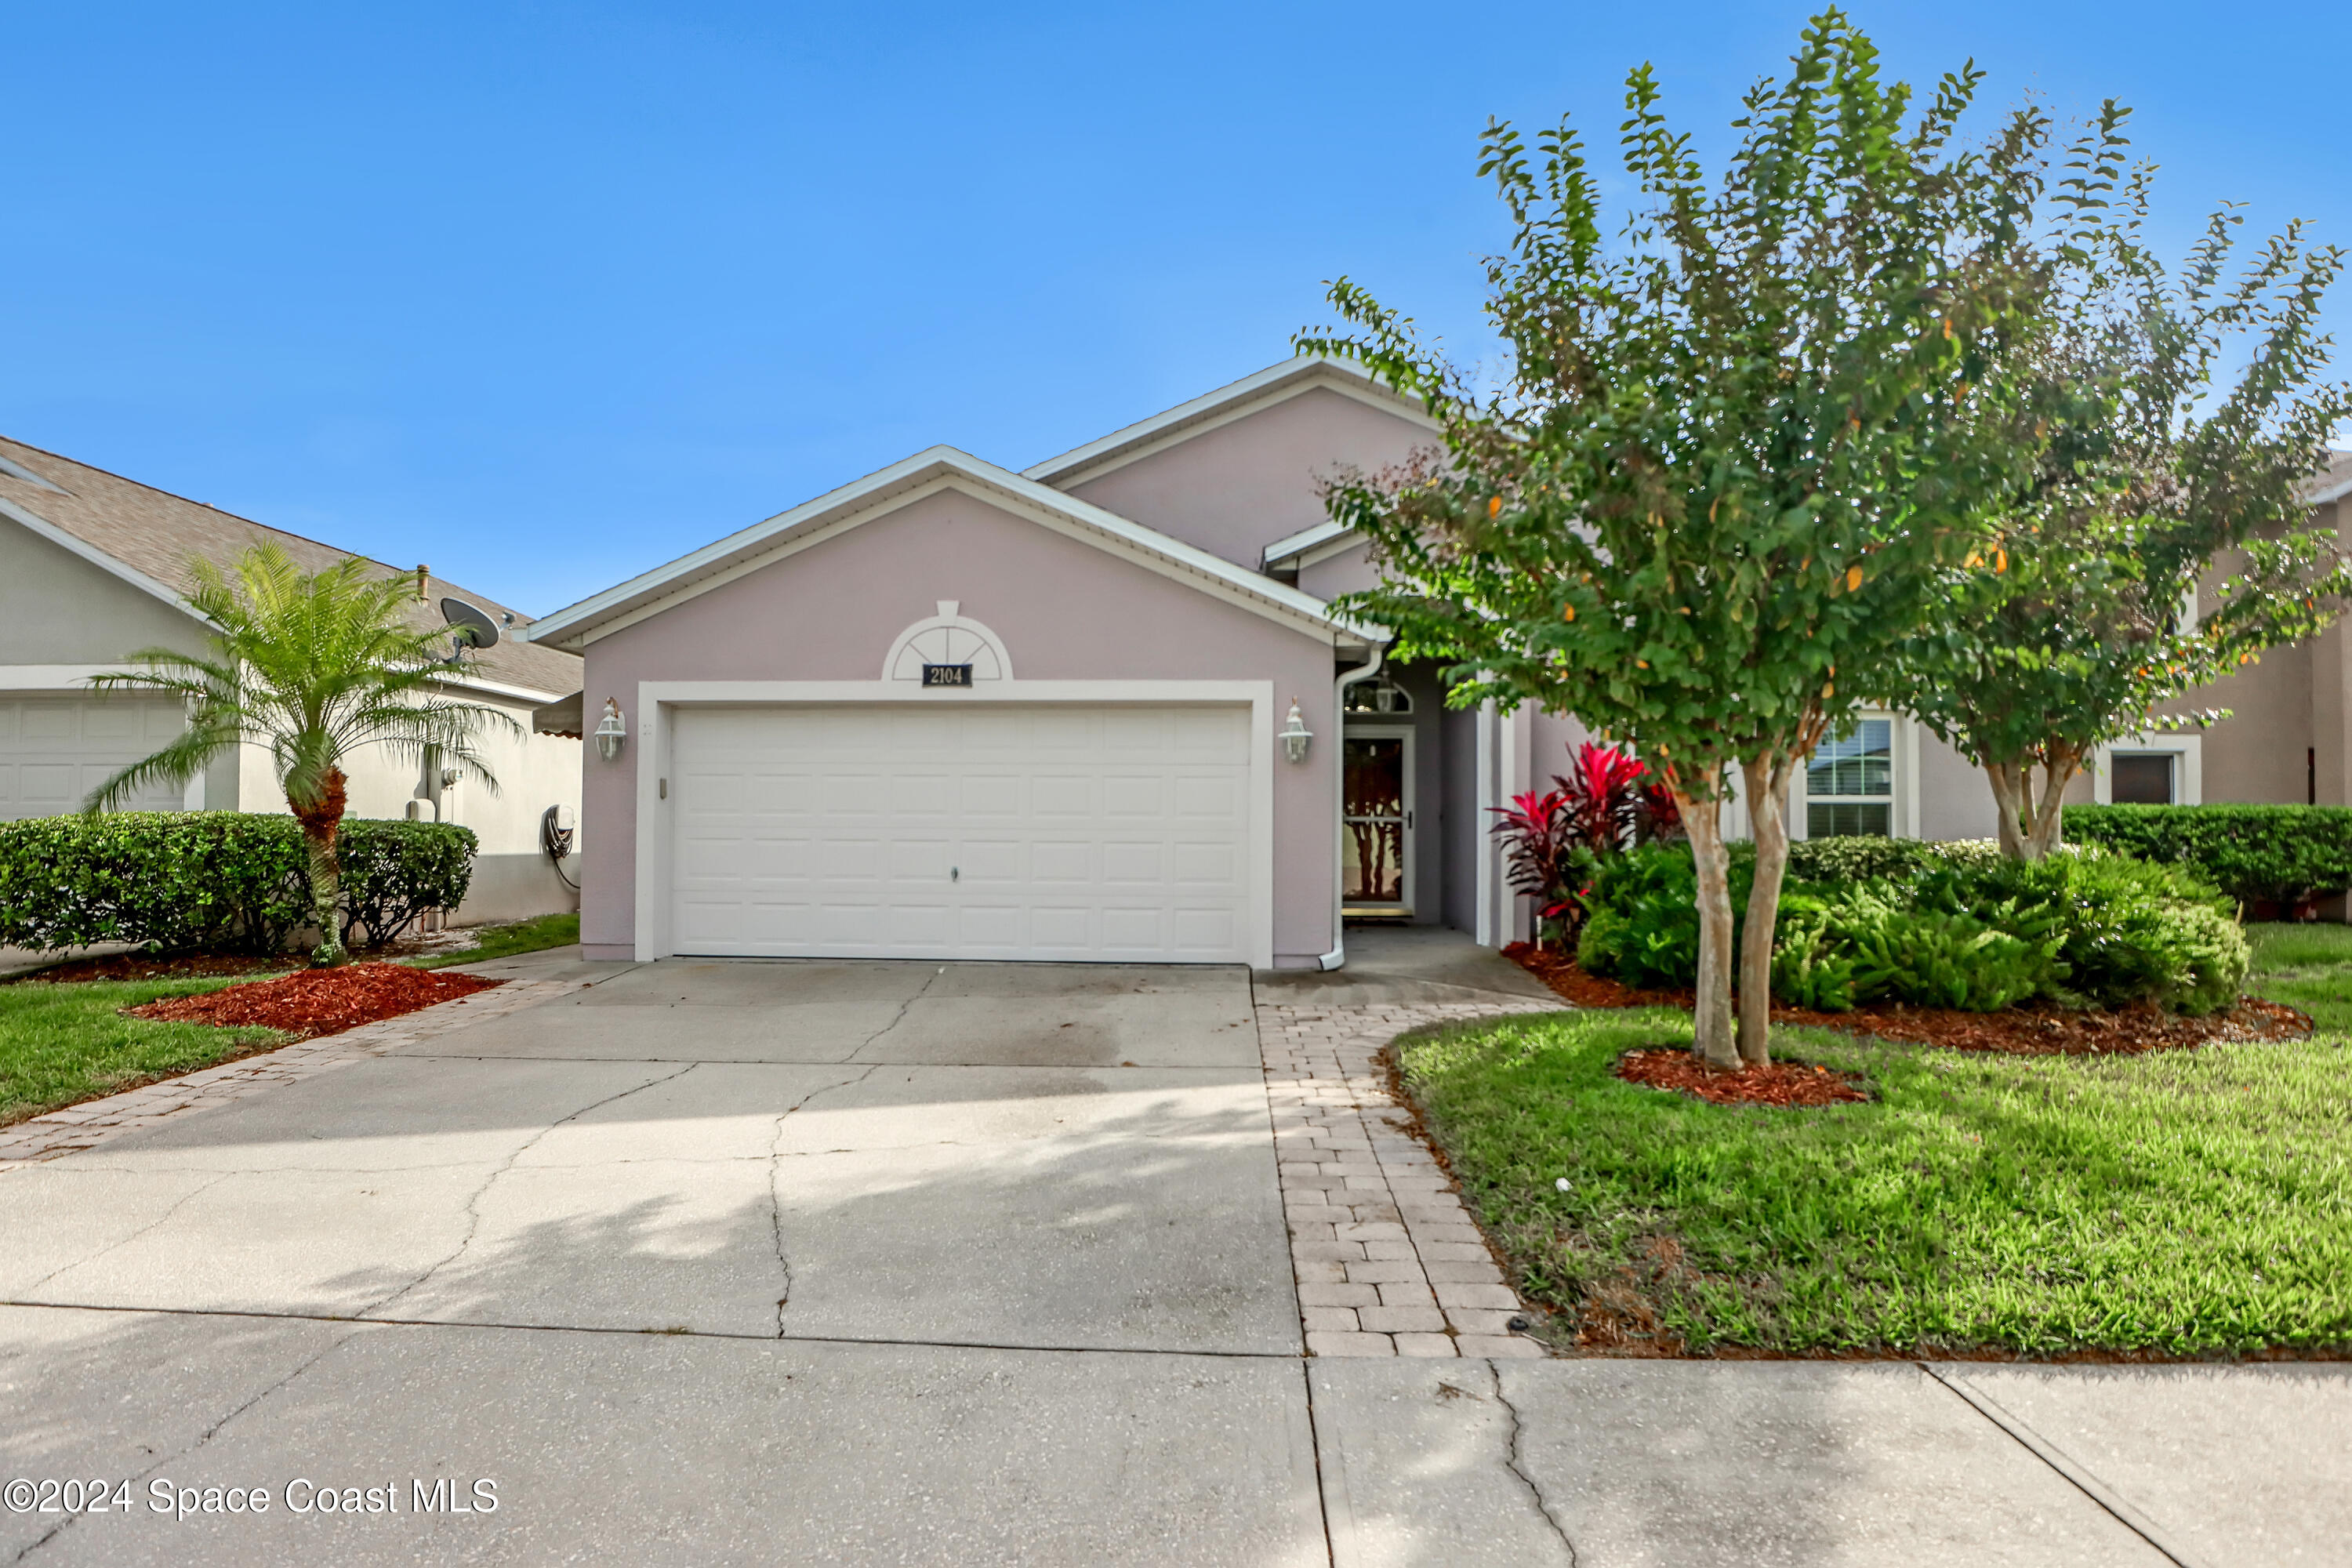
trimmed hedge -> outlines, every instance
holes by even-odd
[[[2145,861],[2190,867],[2241,902],[2268,901],[2285,906],[2352,889],[2352,807],[2261,805],[2068,805],[2063,814],[2063,831],[2070,840],[2100,846]]]
[[[2234,1003],[2252,960],[2238,921],[2210,884],[2186,867],[2147,864],[2092,847],[2070,849],[2032,864],[2006,861],[1983,846],[1928,844],[1891,851],[1877,847],[1892,840],[1817,840],[1783,889],[1771,970],[1774,995],[1792,1005],[1835,1012],[1884,997],[1918,1005],[1990,1012],[2038,997],[2074,1006],[2149,1002],[2191,1014],[2206,1014]],[[1686,846],[1640,849],[1609,862],[1599,875],[1578,956],[1581,967],[1638,987],[1687,987],[1696,975],[1696,875]],[[1733,846],[1734,914],[1743,915],[1752,877],[1753,846]]]
[[[310,909],[306,852],[299,826],[290,816],[220,811],[58,816],[0,823],[0,945],[48,950],[105,942],[152,944],[166,951],[242,949],[270,953],[285,949],[308,921]],[[340,828],[343,938],[376,947],[396,936],[428,908],[456,908],[467,889],[478,838],[468,828],[448,824],[347,818]]]

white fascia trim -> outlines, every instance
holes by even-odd
[[[1023,470],[1024,477],[1059,487],[1083,482],[1318,385],[1436,431],[1443,427],[1417,404],[1394,393],[1352,361],[1303,356],[1273,366]]]
[[[554,701],[568,694],[546,691],[494,680],[459,672],[436,675],[436,684],[468,689],[517,700],[536,706]]]
[[[181,594],[75,535],[16,504],[0,497],[0,516],[21,525],[40,537],[201,623],[209,626]]]
[[[1255,611],[1321,637],[1366,640],[1378,634],[1332,616],[1323,601],[1103,509],[1074,498],[951,447],[940,445],[532,624],[527,638],[573,650],[704,592],[946,489],[956,489]]]
[[[1262,559],[1268,568],[1288,563],[1319,547],[1352,533],[1349,525],[1328,520],[1276,541],[1265,548]]]
[[[2327,488],[2307,494],[2305,498],[2306,503],[2314,506],[2324,505],[2352,496],[2352,478],[2348,478]]]
[[[663,783],[671,773],[674,710],[695,706],[877,704],[1055,704],[1249,707],[1251,713],[1249,811],[1253,867],[1248,962],[1255,968],[1273,967],[1274,870],[1275,697],[1271,680],[1004,680],[965,689],[930,689],[887,679],[872,681],[639,681],[630,738],[636,754],[633,945],[638,961],[670,956],[674,939],[669,921],[672,826]]]
[[[0,690],[19,691],[90,691],[89,682],[94,676],[124,668],[121,664],[91,665],[0,665]]]

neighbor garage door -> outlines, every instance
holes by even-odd
[[[673,949],[687,954],[1224,962],[1248,960],[1253,857],[1267,850],[1248,841],[1249,710],[1238,708],[888,706],[681,710],[672,731]]]
[[[177,700],[133,697],[20,696],[0,693],[0,821],[79,812],[88,793],[127,764],[151,755],[178,735],[183,726],[183,708]],[[148,787],[126,804],[133,809],[176,810],[184,805],[183,787],[165,784]]]

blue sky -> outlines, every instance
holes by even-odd
[[[938,440],[1017,468],[1274,362],[1319,310],[1322,280],[1349,272],[1469,353],[1480,344],[1477,258],[1499,241],[1496,205],[1473,174],[1475,138],[1489,113],[1541,124],[1568,110],[1601,140],[1613,134],[1627,67],[1654,61],[1678,122],[1718,146],[1739,90],[1787,55],[1808,6],[1112,5],[1054,7],[477,4],[459,5],[39,5],[10,8],[10,172],[0,192],[0,295],[8,319],[0,432],[395,563],[418,563],[541,614]],[[2178,248],[2219,197],[2250,203],[2250,229],[2305,216],[2318,237],[2352,247],[2352,156],[2343,103],[2352,6],[1994,4],[1857,7],[1895,73],[1922,81],[1971,56],[1989,68],[1988,110],[2032,93],[2070,116],[2113,94],[2135,105],[2137,145],[2162,166],[2160,218]],[[2352,375],[2352,284],[2330,312]]]

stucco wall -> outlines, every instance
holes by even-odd
[[[892,640],[948,599],[1000,637],[1019,680],[1272,680],[1276,721],[1295,698],[1319,743],[1304,765],[1274,761],[1274,930],[1276,963],[1306,963],[1332,946],[1334,766],[1325,745],[1341,731],[1333,709],[1333,657],[1329,644],[956,491],[934,494],[588,645],[584,709],[593,715],[614,696],[636,728],[641,680],[877,680]],[[584,765],[583,837],[596,847],[584,875],[583,940],[594,952],[624,951],[634,942],[635,796],[631,760],[607,765],[592,753]]]
[[[1417,448],[1436,445],[1435,435],[1410,419],[1324,387],[1315,387],[1066,488],[1085,500],[1255,570],[1267,543],[1324,521],[1318,482],[1346,467],[1371,472],[1402,462]]]
[[[1933,840],[1992,838],[1998,834],[1998,816],[1989,777],[1952,747],[1921,726],[1917,728],[1919,837]]]
[[[193,653],[205,646],[200,622],[7,519],[0,519],[0,665],[111,664],[137,649],[156,645]]]

